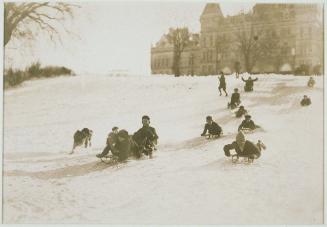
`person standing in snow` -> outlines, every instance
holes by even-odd
[[[311,76],[308,81],[307,84],[308,87],[314,87],[315,83],[315,81],[312,76]]]
[[[234,93],[232,94],[230,103],[228,103],[228,108],[235,109],[241,102],[240,98],[240,94],[238,92],[238,88],[235,88],[234,91]]]
[[[223,72],[220,73],[221,75],[219,79],[219,87],[220,97],[222,94],[221,89],[223,89],[223,92],[224,90],[226,96],[228,96],[227,92],[226,91],[226,84],[225,77]]]
[[[159,138],[156,132],[155,128],[151,127],[150,124],[150,120],[149,116],[145,115],[142,118],[142,123],[143,127],[141,128],[136,132],[133,134],[132,138],[135,143],[134,154],[136,157],[140,157],[142,153],[149,156],[151,159],[152,157],[152,153],[155,148],[155,146],[157,143],[158,138]]]
[[[302,100],[301,99],[301,104],[302,106],[306,106],[311,105],[311,99],[306,95],[305,94]]]
[[[251,116],[247,114],[246,113],[245,118],[239,126],[238,129],[238,131],[243,130],[253,130],[257,128],[258,126],[257,127],[252,119],[251,121]]]
[[[208,130],[209,133],[209,136],[218,136],[218,137],[220,136],[222,132],[222,128],[215,122],[213,121],[211,116],[207,116],[206,119],[206,123],[202,134],[201,135],[201,136],[205,136]]]
[[[253,88],[254,82],[258,80],[258,78],[254,79],[251,78],[251,75],[246,81],[242,76],[242,81],[245,82],[244,90],[245,92],[249,92],[253,91]]]
[[[261,155],[261,149],[265,149],[266,148],[264,144],[259,140],[256,146],[252,141],[246,140],[244,135],[240,130],[236,136],[236,140],[234,141],[230,144],[225,145],[223,149],[225,154],[225,156],[230,157],[231,155],[230,150],[235,150],[237,158],[240,157],[244,157],[248,158],[252,160],[254,159],[258,159]]]
[[[236,61],[234,65],[236,78],[238,79],[239,78],[240,68],[240,62],[238,61]]]

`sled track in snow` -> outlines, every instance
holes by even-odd
[[[110,167],[114,167],[114,166],[118,168],[126,164],[114,164],[116,163],[108,164],[104,163],[98,160],[92,162],[78,165],[68,166],[52,170],[42,171],[33,172],[16,170],[4,172],[5,177],[6,176],[13,176],[32,177],[44,180],[59,178],[70,177],[83,176],[90,173],[95,172],[101,171]]]

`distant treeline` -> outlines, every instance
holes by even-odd
[[[75,75],[73,71],[72,70],[65,67],[55,66],[49,66],[41,67],[41,63],[37,62],[31,65],[24,70],[17,70],[10,68],[5,70],[4,75],[4,88],[6,88],[16,86],[20,84],[24,81],[29,80],[35,78],[46,78],[59,76],[64,75]]]

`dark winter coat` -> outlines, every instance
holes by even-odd
[[[106,143],[107,145],[116,143],[117,139],[117,134],[113,133],[115,132],[110,132],[112,133],[108,133],[110,134],[108,135]]]
[[[245,83],[245,88],[244,86],[245,91],[252,91],[253,89],[254,82],[258,80],[258,78],[254,79],[249,79],[245,80],[242,76],[242,81],[246,82]]]
[[[255,144],[250,141],[246,140],[244,144],[243,151],[241,150],[236,141],[232,142],[232,144],[228,144],[223,147],[226,156],[229,157],[230,155],[230,150],[235,150],[235,151],[239,157],[248,157],[253,159],[255,158],[259,158],[261,155],[261,153],[259,149]]]
[[[215,122],[214,121],[210,124],[206,123],[205,126],[203,133],[201,134],[202,136],[206,134],[207,130],[209,133],[209,134],[214,135],[218,135],[219,137],[222,131],[222,128]]]
[[[130,136],[129,136],[127,131],[122,129],[117,133],[119,134],[111,133],[110,133],[107,139],[107,145],[103,151],[101,155],[104,156],[108,154],[110,149],[113,155],[118,157],[119,161],[123,161],[127,159],[130,156],[131,152],[132,142]]]
[[[120,130],[117,135],[118,138],[116,143],[115,146],[115,150],[118,151],[118,156],[120,161],[126,160],[129,156],[131,152],[131,141],[130,136],[129,136],[127,131],[125,130]]]
[[[239,131],[244,128],[253,130],[257,127],[256,126],[253,121],[254,120],[243,120],[239,127],[238,126],[238,131]]]
[[[132,139],[134,142],[133,151],[134,155],[138,157],[140,156],[142,152],[145,153],[151,153],[152,151],[152,147],[156,144],[159,137],[158,136],[156,132],[155,128],[148,126],[144,126],[141,128],[136,132],[134,134],[132,137]]]
[[[156,132],[155,128],[148,126],[143,126],[143,127],[138,130],[138,131],[134,133],[133,137],[132,137],[135,142],[139,145],[141,145],[144,141],[145,140],[155,141],[156,140],[159,138]]]
[[[244,109],[240,109],[236,111],[238,112],[235,113],[235,116],[239,118],[246,114],[248,112]]]
[[[239,104],[241,102],[240,99],[240,94],[235,92],[235,93],[232,94],[231,99],[231,105]]]
[[[311,104],[311,99],[309,98],[305,98],[307,99],[302,99],[301,104],[303,106],[307,106]]]
[[[219,88],[227,89],[226,88],[226,83],[225,78],[226,77],[222,76],[219,78]]]

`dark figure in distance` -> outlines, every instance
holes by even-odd
[[[205,136],[208,130],[209,133],[209,136],[218,136],[218,137],[220,136],[222,132],[222,128],[215,122],[213,121],[211,116],[207,116],[206,119],[206,123],[202,134],[201,135],[201,136]]]
[[[219,79],[219,87],[220,97],[222,94],[221,89],[223,89],[223,92],[224,90],[226,96],[228,96],[227,92],[226,91],[226,84],[225,77],[223,72],[220,73],[221,75]]]
[[[240,94],[238,92],[238,88],[235,88],[234,91],[234,93],[232,94],[230,103],[228,103],[228,108],[235,109],[241,102],[240,98]]]
[[[247,92],[253,91],[253,88],[254,82],[258,80],[258,78],[254,79],[253,80],[250,76],[246,81],[242,76],[242,81],[243,81],[245,82],[244,91]]]
[[[136,157],[140,157],[143,153],[151,158],[152,158],[152,153],[155,148],[156,143],[157,145],[158,136],[156,132],[155,128],[151,127],[150,124],[150,120],[149,116],[144,116],[142,117],[142,121],[143,127],[141,128],[136,132],[133,134],[132,138],[137,146],[133,149],[134,154]]]
[[[242,117],[242,116],[247,114],[247,110],[243,107],[245,106],[240,106],[238,110],[235,112],[235,116],[238,118]]]
[[[243,130],[253,130],[257,128],[257,127],[254,122],[255,121],[251,120],[251,116],[247,114],[245,116],[245,121],[244,119],[240,125],[239,124],[238,131]]]
[[[237,79],[239,78],[240,68],[240,62],[236,61],[234,66],[235,70],[235,74]]]
[[[301,101],[301,105],[303,106],[307,106],[311,104],[311,100],[308,96],[307,98],[307,95],[304,95],[303,99]]]
[[[315,83],[315,81],[312,76],[311,76],[308,81],[307,84],[308,87],[314,87]]]

